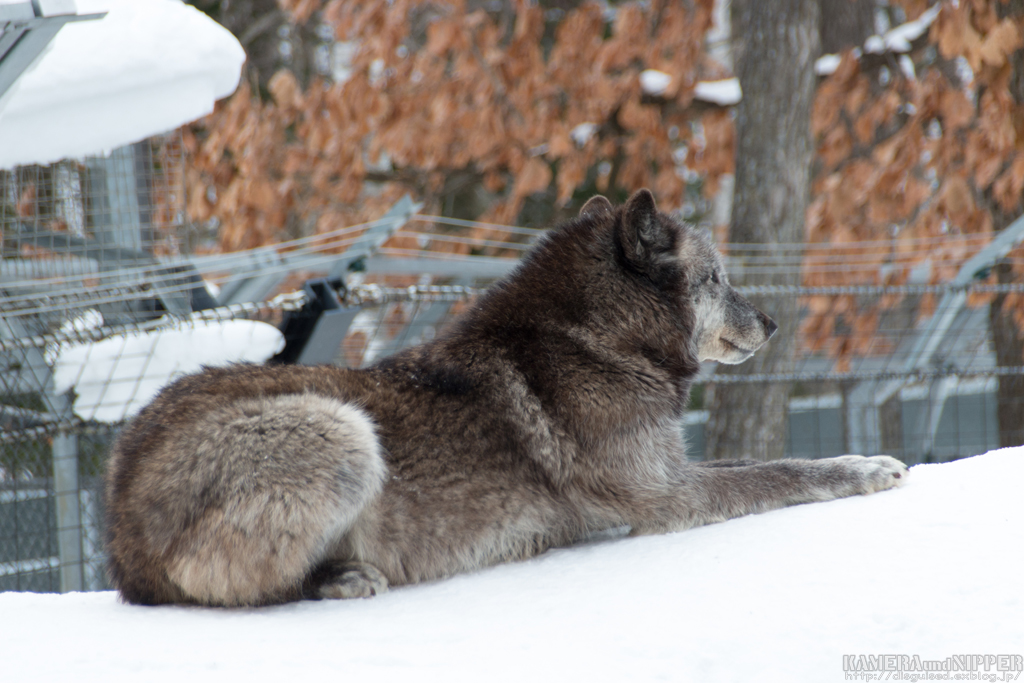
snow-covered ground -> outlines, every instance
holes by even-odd
[[[1024,446],[950,463],[913,467],[906,487],[870,496],[796,507],[666,536],[606,539],[427,585],[400,588],[368,600],[302,603],[263,609],[144,608],[120,604],[113,593],[0,594],[0,677],[6,681],[365,681],[819,681],[871,680],[843,672],[844,656],[901,655],[936,662],[963,655],[987,655],[973,680],[1014,680],[1019,671],[999,671],[999,665],[1021,661],[996,655],[1024,655],[1023,508],[1019,488],[1024,476]],[[889,670],[873,680],[919,680]]]

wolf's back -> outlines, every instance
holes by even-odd
[[[216,605],[254,605],[293,600],[301,596],[302,582],[381,489],[386,470],[371,419],[364,411],[334,398],[310,393],[292,393],[251,398],[189,397],[189,410],[182,415],[176,402],[157,401],[130,426],[113,450],[108,477],[108,540],[112,583],[130,603],[185,602]],[[170,429],[152,428],[153,420],[173,422]],[[236,377],[244,382],[244,368]]]

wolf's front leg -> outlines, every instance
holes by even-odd
[[[682,481],[673,486],[672,503],[661,507],[673,520],[662,519],[650,524],[645,520],[633,525],[633,533],[649,533],[671,529],[683,529],[802,503],[826,501],[858,494],[868,494],[902,485],[907,481],[908,467],[900,461],[888,456],[848,456],[816,460],[801,460],[789,459],[765,462],[731,461],[702,463],[688,469]]]

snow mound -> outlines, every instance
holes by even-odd
[[[1024,640],[1024,585],[1020,580],[1024,511],[1017,488],[1024,475],[1024,448],[1017,447],[947,464],[915,466],[905,487],[872,495],[795,507],[665,536],[615,538],[552,551],[530,561],[501,566],[431,584],[399,588],[369,600],[309,602],[259,609],[147,608],[120,604],[113,593],[0,594],[0,640],[3,644],[5,680],[141,681],[313,680],[434,681],[854,681],[843,671],[844,655],[902,654],[932,661],[959,654],[1020,654]]]
[[[63,158],[99,153],[167,131],[212,112],[214,101],[235,91],[246,54],[236,39],[225,29],[199,11],[176,0],[76,0],[78,15],[107,12],[103,19],[69,23],[62,28],[44,51],[0,100],[0,169],[28,163],[48,163]]]
[[[138,412],[166,385],[179,376],[200,370],[202,366],[224,365],[233,362],[263,362],[283,349],[284,337],[276,327],[258,321],[233,320],[221,322],[201,322],[185,324],[176,329],[113,337],[98,342],[66,345],[56,350],[54,377],[56,392],[61,394],[73,388],[75,392],[74,413],[82,419],[116,423]]]

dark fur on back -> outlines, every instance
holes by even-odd
[[[706,468],[687,464],[679,423],[701,360],[740,362],[770,337],[776,325],[729,288],[721,262],[707,238],[657,212],[650,194],[643,190],[616,209],[601,197],[590,201],[578,217],[545,236],[511,277],[491,288],[471,309],[433,342],[401,352],[361,371],[334,367],[238,366],[205,370],[169,385],[128,426],[113,450],[108,477],[110,569],[113,583],[130,603],[266,604],[307,597],[351,597],[531,555],[600,529],[630,524],[635,533],[674,530],[788,504],[879,490],[895,484],[906,468],[878,458]]]

